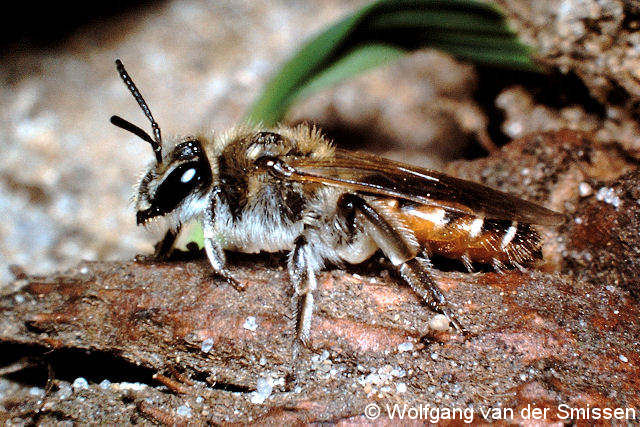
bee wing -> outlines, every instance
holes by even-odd
[[[289,168],[288,179],[303,182],[315,182],[349,189],[361,194],[376,195],[402,199],[426,205],[439,207],[451,212],[475,215],[482,215],[487,218],[515,221],[532,224],[549,225],[559,225],[565,220],[564,216],[541,206],[480,184],[455,178],[439,172],[393,161],[369,154],[336,149],[334,158],[324,160],[318,160],[306,158],[297,158],[286,161]]]

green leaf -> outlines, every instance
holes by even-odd
[[[326,69],[316,75],[303,85],[298,90],[293,101],[298,98],[303,99],[315,92],[324,88],[332,85],[370,69],[390,62],[404,55],[405,51],[392,46],[372,44],[358,47],[340,58]]]
[[[400,57],[402,53],[426,47],[438,48],[464,59],[483,64],[535,71],[540,71],[531,57],[531,49],[519,42],[498,9],[490,5],[470,0],[379,0],[370,4],[332,25],[310,40],[275,74],[251,108],[247,116],[248,121],[270,126],[282,120],[292,103],[324,88]]]
[[[513,31],[504,23],[500,21],[496,22],[489,20],[484,17],[466,12],[450,11],[433,11],[409,10],[381,14],[372,18],[371,29],[381,31],[390,29],[405,28],[416,28],[427,31],[442,30],[467,32],[488,33],[509,35],[513,35]]]
[[[375,3],[336,23],[308,42],[290,60],[285,63],[277,74],[265,87],[262,94],[251,108],[248,117],[250,122],[261,123],[267,126],[273,125],[283,117],[287,110],[297,89],[319,72],[329,63],[339,58],[335,51],[341,46],[360,21],[373,7]]]

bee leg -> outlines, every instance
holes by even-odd
[[[433,311],[438,312],[446,316],[449,320],[451,326],[459,331],[464,335],[468,334],[466,330],[459,321],[452,311],[444,295],[431,276],[428,271],[417,258],[413,258],[396,267],[403,280],[411,287],[414,292],[418,294],[429,307]]]
[[[155,245],[154,258],[159,259],[165,259],[169,257],[173,249],[174,244],[180,232],[181,227],[178,227],[178,229],[174,231],[175,230],[170,229],[166,232],[164,238]]]
[[[400,232],[390,225],[388,221],[364,200],[357,196],[349,195],[346,202],[354,207],[359,214],[358,218],[363,224],[371,237],[397,270],[402,278],[423,300],[433,311],[438,312],[448,317],[451,325],[466,335],[466,332],[452,311],[444,295],[428,272],[428,266],[423,266],[418,259],[414,250],[410,246]]]
[[[210,263],[216,274],[222,277],[238,291],[244,291],[247,286],[233,277],[226,269],[226,257],[222,245],[219,243],[215,233],[212,218],[206,217],[204,223],[203,229],[204,239],[204,244],[205,252]]]
[[[316,272],[309,261],[308,248],[306,240],[303,236],[299,236],[295,243],[295,248],[291,251],[288,261],[288,268],[290,279],[292,282],[294,290],[296,321],[296,348],[299,343],[307,345],[309,336],[314,305],[314,297],[313,293],[317,287],[316,276]]]
[[[288,270],[291,281],[293,285],[294,293],[292,301],[295,314],[295,337],[292,349],[291,365],[287,377],[288,388],[292,387],[296,380],[297,374],[296,375],[297,359],[301,346],[308,346],[311,323],[314,306],[314,297],[313,293],[317,286],[316,275],[316,269],[311,265],[308,245],[304,236],[300,236],[296,240],[294,249],[290,252],[288,260]]]

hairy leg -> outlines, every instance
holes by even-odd
[[[402,278],[423,300],[431,309],[448,317],[452,326],[463,333],[467,333],[452,311],[444,295],[428,272],[428,264],[420,262],[416,255],[416,251],[410,246],[405,237],[361,197],[351,195],[346,198],[345,202],[351,205],[358,213],[358,218],[379,247],[397,270]]]
[[[245,285],[234,278],[226,268],[226,258],[224,250],[215,232],[215,224],[213,216],[214,211],[213,206],[214,202],[212,201],[211,205],[205,214],[203,224],[203,231],[205,252],[210,263],[216,274],[222,277],[230,283],[236,290],[241,291],[245,290]]]
[[[429,273],[426,265],[420,262],[418,258],[413,258],[396,267],[401,277],[423,300],[432,310],[447,316],[452,326],[465,334],[467,333],[466,329],[462,326],[452,311],[444,295]]]
[[[296,241],[295,247],[291,252],[289,256],[288,265],[289,275],[293,285],[294,291],[296,318],[296,341],[306,345],[308,342],[314,305],[314,297],[313,293],[317,287],[316,276],[316,272],[309,261],[308,247],[306,239],[301,235]]]

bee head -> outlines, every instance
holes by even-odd
[[[145,224],[152,218],[172,214],[177,223],[184,222],[202,211],[206,198],[206,194],[212,181],[212,171],[201,141],[193,137],[187,137],[175,144],[163,144],[160,128],[154,119],[149,108],[120,60],[116,60],[117,71],[151,123],[153,138],[139,127],[117,116],[111,116],[111,123],[136,135],[150,144],[154,152],[156,161],[149,169],[140,182],[135,199],[137,213],[136,217],[138,225]]]
[[[197,214],[203,209],[202,204],[206,202],[206,195],[212,181],[212,171],[201,142],[197,138],[187,137],[180,142],[158,162],[152,165],[148,171],[143,177],[139,185],[135,202],[137,213],[136,217],[138,225],[146,223],[149,219],[173,213],[178,222],[183,222]]]

